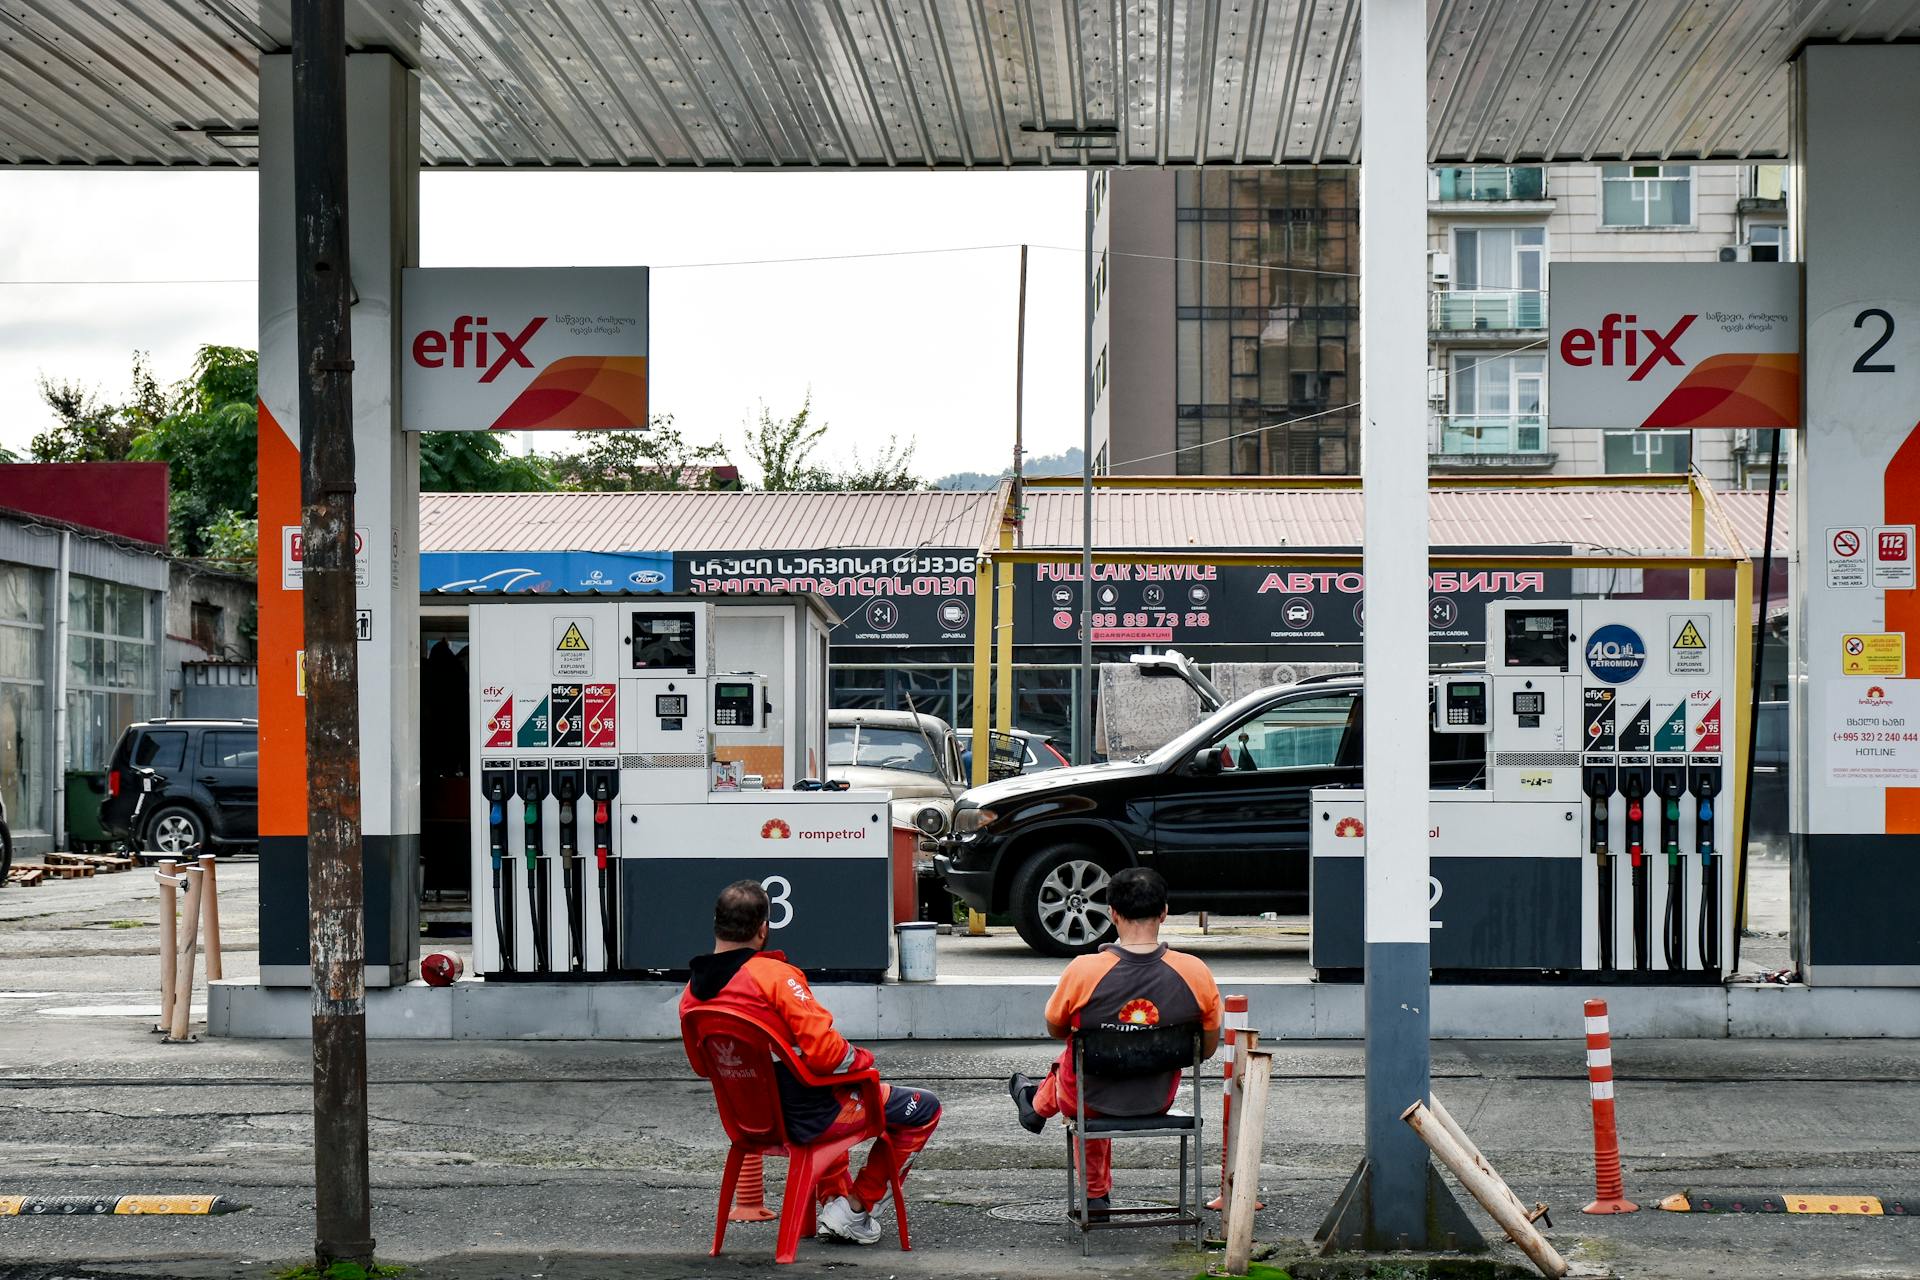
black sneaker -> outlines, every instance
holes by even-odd
[[[1111,1219],[1111,1205],[1109,1196],[1098,1196],[1088,1198],[1089,1220],[1093,1222],[1105,1222]]]
[[[1023,1074],[1016,1072],[1009,1077],[1008,1091],[1017,1108],[1019,1122],[1029,1133],[1038,1134],[1044,1130],[1045,1118],[1034,1111],[1033,1102],[1038,1085]]]

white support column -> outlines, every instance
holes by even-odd
[[[365,532],[356,602],[367,634],[360,647],[361,775],[366,907],[366,980],[369,987],[410,981],[418,948],[419,777],[418,772],[418,438],[399,430],[400,271],[418,263],[419,110],[417,77],[389,54],[370,53],[348,56],[349,205],[357,529]],[[269,54],[261,59],[260,264],[260,500],[261,974],[264,983],[304,985],[307,980],[306,773],[304,703],[297,657],[302,648],[301,596],[284,563],[288,535],[300,522],[290,56]]]
[[[1367,1161],[1329,1218],[1328,1228],[1341,1246],[1375,1249],[1471,1246],[1478,1241],[1431,1170],[1425,1145],[1399,1117],[1409,1105],[1429,1098],[1428,769],[1427,677],[1428,527],[1425,304],[1426,6],[1423,0],[1364,0],[1361,31],[1360,300],[1365,606],[1364,772],[1368,799],[1364,892]]]
[[[1913,235],[1913,213],[1920,195],[1920,47],[1878,43],[1807,46],[1794,65],[1795,197],[1804,270],[1804,416],[1795,442],[1792,681],[1794,803],[1791,824],[1794,957],[1812,985],[1920,985],[1920,880],[1912,873],[1920,850],[1920,748],[1903,741],[1920,717],[1920,591],[1914,587],[1915,525],[1920,523],[1920,248]],[[1842,674],[1848,636],[1890,636],[1902,657],[1863,675]],[[1867,561],[1847,566],[1834,550],[1857,539]]]

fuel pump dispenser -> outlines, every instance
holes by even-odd
[[[486,826],[492,890],[495,937],[502,968],[511,968],[513,952],[513,910],[511,892],[511,862],[508,799],[514,792],[514,771],[509,764],[483,765],[481,772],[483,801],[486,807]]]
[[[767,886],[776,941],[809,970],[853,977],[883,973],[891,957],[891,829],[885,792],[796,790],[826,759],[825,653],[833,616],[812,596],[767,596],[709,599],[660,593],[615,597],[523,597],[477,602],[471,612],[469,664],[483,729],[475,767],[487,835],[473,844],[474,881],[502,926],[476,939],[476,972],[489,977],[587,978],[674,971],[711,946],[711,909],[716,892],[735,879],[754,878]],[[496,820],[497,777],[503,769],[520,809]],[[502,835],[519,826],[519,867]],[[507,868],[492,876],[497,855]]]
[[[1646,982],[1717,981],[1730,944],[1722,903],[1730,896],[1729,815],[1721,801],[1721,717],[1733,671],[1731,606],[1726,602],[1643,600],[1502,601],[1489,605],[1486,672],[1442,675],[1434,680],[1433,732],[1486,734],[1484,779],[1466,788],[1430,791],[1431,957],[1436,975],[1523,969]],[[1311,842],[1312,961],[1323,979],[1356,977],[1362,962],[1360,890],[1366,826],[1364,790],[1328,787],[1314,791]],[[1699,911],[1689,904],[1690,854],[1700,865]],[[1664,903],[1660,946],[1653,937],[1656,902]]]

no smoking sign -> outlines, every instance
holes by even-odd
[[[1860,548],[1860,539],[1857,531],[1849,529],[1842,529],[1833,534],[1832,543],[1835,554],[1842,557],[1852,557],[1858,555]]]
[[[1828,589],[1866,589],[1870,584],[1870,569],[1865,528],[1841,527],[1826,529],[1828,552],[1826,565]]]

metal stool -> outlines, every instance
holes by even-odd
[[[1095,1230],[1163,1226],[1192,1228],[1195,1244],[1200,1243],[1202,1140],[1200,1080],[1202,1029],[1196,1022],[1161,1027],[1083,1029],[1073,1033],[1072,1046],[1076,1082],[1074,1114],[1062,1116],[1067,1132],[1069,1219],[1081,1232],[1083,1255],[1090,1252],[1088,1233]],[[1092,1220],[1086,1184],[1080,1173],[1083,1163],[1075,1159],[1075,1142],[1174,1137],[1180,1139],[1179,1196],[1171,1215],[1158,1206],[1112,1209],[1104,1221]],[[1169,1071],[1190,1071],[1191,1111],[1169,1110],[1163,1114],[1132,1117],[1087,1117],[1084,1106],[1087,1081],[1092,1077],[1113,1080],[1165,1074]]]

